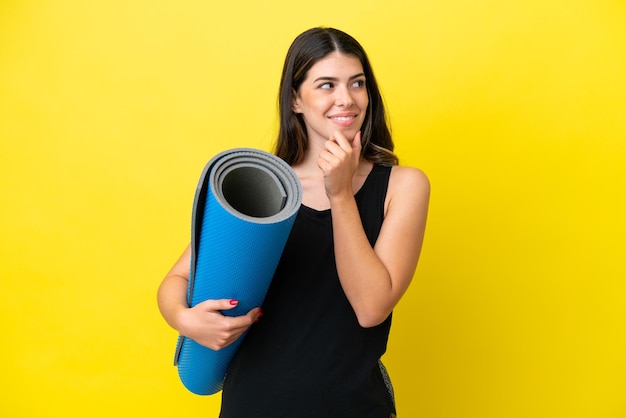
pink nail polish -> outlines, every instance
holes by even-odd
[[[233,299],[229,301],[229,304],[233,306],[237,305],[238,304],[238,300],[234,299]]]

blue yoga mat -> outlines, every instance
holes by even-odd
[[[237,299],[239,303],[235,309],[223,311],[225,315],[237,316],[246,314],[252,308],[261,306],[278,263],[302,200],[302,190],[299,180],[289,165],[279,158],[264,151],[246,148],[237,148],[220,153],[211,159],[202,172],[195,194],[192,216],[191,247],[191,264],[187,300],[190,307],[209,299]],[[176,350],[175,361],[181,381],[188,390],[199,395],[209,395],[220,391],[230,362],[244,338],[245,334],[232,344],[218,351],[207,348],[186,337],[179,337]]]

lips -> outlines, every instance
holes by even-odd
[[[344,126],[348,126],[352,124],[357,118],[357,114],[343,114],[339,115],[332,115],[328,117],[331,120],[335,123]]]

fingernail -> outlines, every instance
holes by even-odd
[[[259,322],[260,319],[263,315],[263,313],[261,309],[259,309],[257,315],[256,320],[255,318],[255,323]]]
[[[229,301],[229,304],[233,306],[237,305],[238,304],[238,300],[234,299],[233,299]]]

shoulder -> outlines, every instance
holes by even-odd
[[[430,193],[430,182],[426,174],[420,169],[413,167],[396,165],[392,167],[389,182],[389,188],[391,192],[397,191],[404,192],[408,192],[408,189],[413,190],[419,193]]]
[[[391,170],[386,201],[386,210],[392,206],[410,211],[415,210],[426,210],[430,195],[430,182],[426,174],[421,170],[414,167],[393,165]]]

